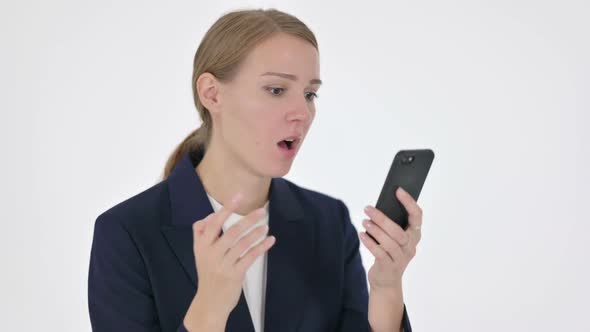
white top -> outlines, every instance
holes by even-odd
[[[246,273],[243,285],[243,289],[245,297],[255,330],[257,332],[262,332],[264,327],[264,311],[265,305],[267,254],[266,252],[255,260]],[[233,212],[222,226],[224,232],[233,225],[245,217]],[[254,228],[264,224],[268,224],[268,206],[269,202],[267,201],[264,207],[267,210],[265,216],[258,221],[255,225],[243,233],[242,237],[247,234]],[[222,208],[222,205],[207,193],[207,195],[215,212]],[[258,244],[265,238],[267,233],[258,240],[254,242],[250,248]],[[247,249],[244,253],[248,251]]]

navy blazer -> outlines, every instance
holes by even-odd
[[[195,168],[204,155],[198,151],[184,155],[167,179],[103,212],[95,221],[88,280],[88,302],[92,331],[185,331],[183,319],[198,288],[198,274],[194,260],[192,224],[214,212]],[[264,326],[264,331],[370,331],[368,320],[368,291],[365,271],[361,262],[358,234],[351,222],[347,207],[342,201],[323,194],[302,188],[283,178],[272,178],[269,197],[269,234],[276,236],[276,243],[268,252],[266,296]],[[243,291],[238,303],[228,317],[226,332],[255,332]],[[407,332],[411,330],[405,306],[402,325]]]

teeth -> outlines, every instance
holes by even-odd
[[[289,142],[293,142],[295,140],[293,139],[285,139],[285,141]]]

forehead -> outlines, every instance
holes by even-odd
[[[284,33],[278,33],[263,41],[254,47],[245,58],[240,71],[249,75],[253,74],[258,76],[265,72],[272,71],[286,72],[292,74],[303,77],[305,79],[319,78],[319,54],[313,45],[302,38]]]

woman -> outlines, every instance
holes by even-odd
[[[93,330],[98,331],[404,331],[411,331],[402,296],[402,274],[415,252],[420,237],[421,209],[403,190],[396,193],[409,212],[411,227],[404,231],[380,212],[369,207],[364,225],[379,245],[362,232],[358,235],[350,220],[348,209],[342,201],[297,186],[281,177],[287,173],[315,117],[314,99],[320,86],[318,45],[313,34],[298,18],[276,10],[246,10],[224,14],[207,32],[195,56],[193,79],[194,100],[203,124],[179,145],[166,164],[163,181],[101,214],[96,220],[89,272],[89,309]],[[371,290],[369,295],[360,255],[358,237],[376,258],[368,274]]]

